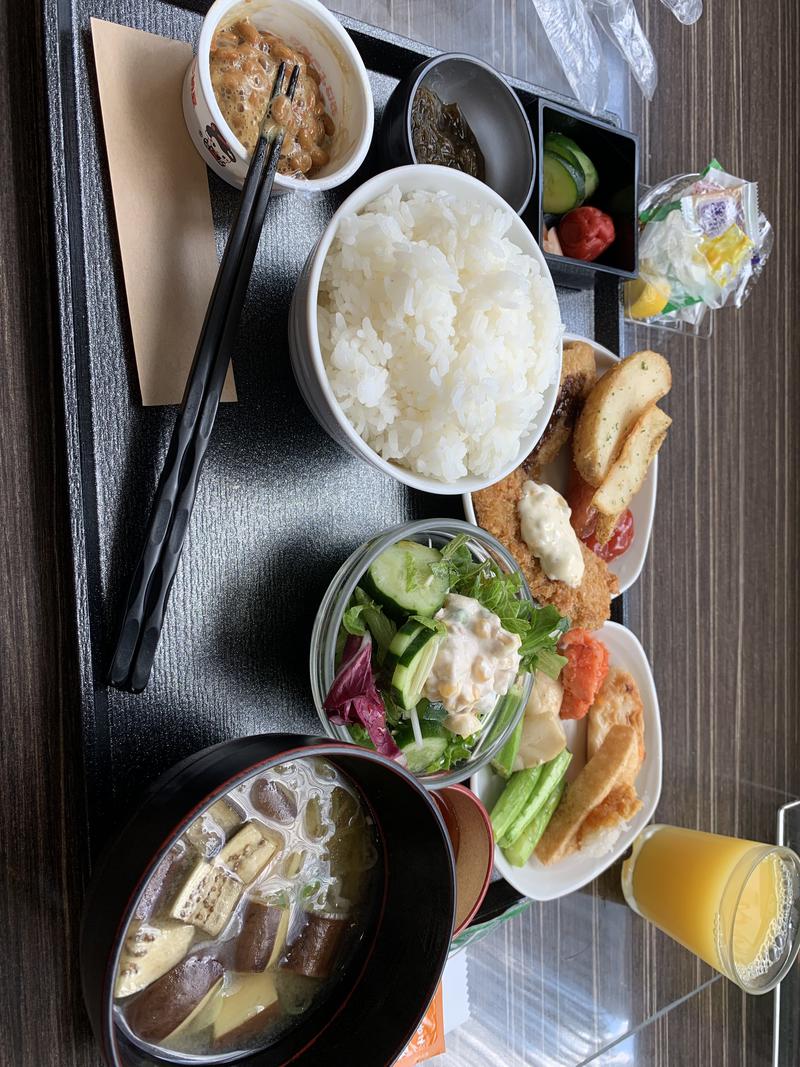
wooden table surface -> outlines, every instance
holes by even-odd
[[[665,757],[660,820],[766,840],[773,839],[777,807],[800,794],[798,671],[798,550],[794,524],[800,515],[800,482],[795,475],[800,429],[793,407],[800,398],[798,205],[799,13],[795,0],[711,0],[700,24],[683,29],[656,0],[639,5],[660,66],[660,82],[653,105],[634,112],[634,127],[641,131],[644,182],[700,168],[714,155],[733,173],[758,179],[761,204],[776,229],[776,246],[763,278],[743,310],[719,314],[711,341],[658,340],[673,364],[674,384],[667,406],[675,422],[659,469],[659,502],[648,564],[630,600],[631,623],[652,659],[661,702]],[[10,0],[0,12],[0,54],[14,59],[0,65],[0,115],[4,144],[0,190],[0,450],[1,580],[7,591],[0,609],[0,705],[2,709],[0,931],[0,1063],[15,1067],[98,1064],[82,1005],[76,961],[76,939],[85,877],[79,815],[79,746],[70,546],[60,425],[61,392],[53,316],[45,129],[46,106],[38,6]],[[650,1064],[769,1064],[771,1055],[772,997],[748,998],[637,919],[629,944],[639,982],[634,1013],[622,1020],[617,1044],[596,1061]],[[446,0],[431,6],[404,0],[342,0],[333,7],[437,46],[475,51],[510,73],[533,80],[552,64],[526,0]],[[534,1048],[513,1062],[544,1063]],[[547,1063],[576,1061],[552,1048]],[[628,341],[654,346],[652,336]]]

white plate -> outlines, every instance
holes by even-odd
[[[619,579],[619,590],[622,594],[635,583],[641,573],[648,550],[655,508],[657,488],[657,469],[658,457],[656,456],[650,466],[641,488],[631,502],[631,510],[634,522],[634,538],[628,550],[609,564],[609,569]],[[566,489],[569,462],[566,450],[562,450],[561,456],[544,471],[544,480],[563,495]],[[600,376],[619,360],[618,356],[592,340],[573,334],[565,334],[564,342],[585,342],[594,348],[597,369]],[[477,525],[471,494],[465,493],[462,499],[467,521]]]
[[[658,701],[651,670],[642,646],[634,634],[622,625],[607,621],[595,635],[607,646],[610,656],[610,665],[628,671],[633,677],[639,689],[644,708],[644,739],[646,755],[635,784],[643,806],[631,822],[629,828],[621,834],[612,850],[602,857],[595,857],[577,852],[550,866],[544,866],[533,856],[524,867],[514,867],[507,863],[499,847],[495,847],[495,867],[511,885],[526,896],[541,901],[559,898],[575,891],[595,879],[621,856],[653,816],[660,797],[662,778],[662,740]],[[571,781],[585,764],[586,719],[577,721],[564,721],[568,749],[574,754],[566,777]],[[503,789],[504,781],[487,765],[473,775],[469,785],[490,811]]]

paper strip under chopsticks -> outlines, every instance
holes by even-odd
[[[189,139],[182,112],[181,93],[183,77],[193,54],[190,45],[93,18],[91,22],[99,92],[131,327],[143,405],[180,404],[218,267],[206,168]],[[237,399],[230,367],[221,399]]]

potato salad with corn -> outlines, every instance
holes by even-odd
[[[519,649],[521,642],[519,635],[505,631],[497,615],[485,608],[475,598],[456,594],[448,594],[442,607],[434,618],[446,628],[424,687],[424,695],[430,702],[439,702],[448,713],[443,725],[450,731],[463,737],[468,737],[480,729],[481,715],[491,711],[500,697],[508,693],[516,678],[520,663]]]
[[[363,573],[341,621],[336,674],[323,705],[332,723],[347,726],[353,740],[403,762],[414,774],[432,774],[464,763],[489,729],[498,737],[516,716],[522,700],[522,676],[538,668],[556,678],[564,661],[556,652],[556,644],[567,623],[553,607],[540,608],[520,596],[522,580],[518,572],[505,574],[491,557],[477,555],[466,535],[458,535],[440,547],[422,541],[400,540],[381,553]]]

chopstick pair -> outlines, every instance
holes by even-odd
[[[167,605],[194,503],[200,473],[216,415],[245,296],[286,130],[271,119],[272,102],[282,93],[287,64],[281,62],[246,177],[236,217],[225,248],[198,342],[181,406],[147,524],[146,540],[131,582],[109,672],[109,684],[121,689],[140,693],[148,683]],[[293,101],[300,67],[294,66],[285,95]]]

